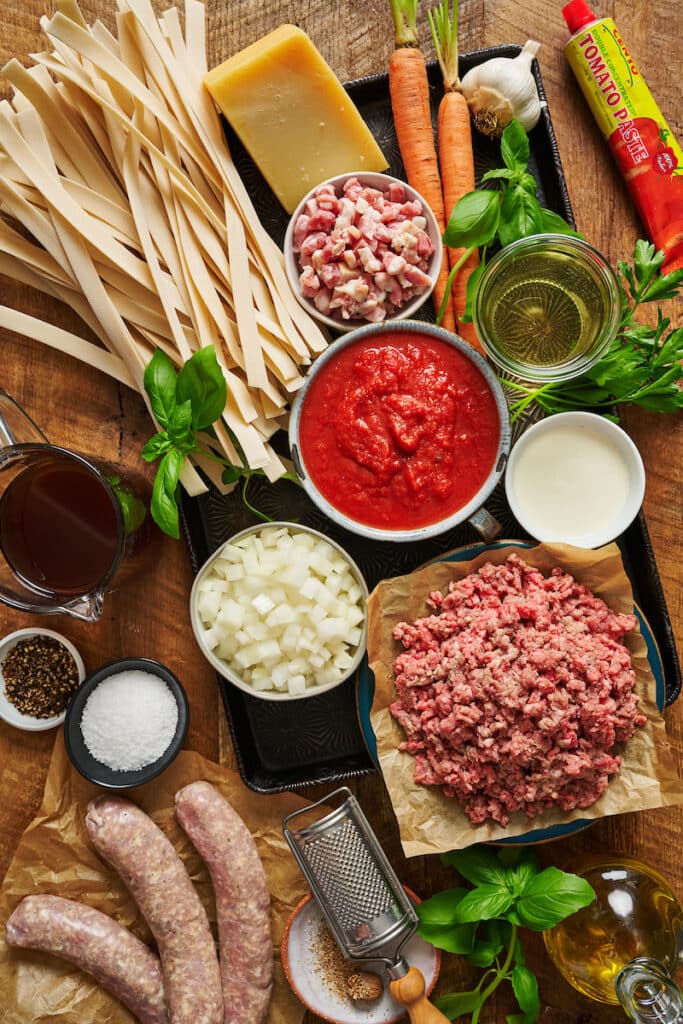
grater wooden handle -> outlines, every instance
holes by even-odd
[[[407,974],[400,978],[390,982],[389,987],[391,994],[396,1001],[406,1006],[411,1024],[450,1024],[449,1019],[445,1016],[430,1002],[425,993],[425,984],[423,975],[416,967],[410,967]]]

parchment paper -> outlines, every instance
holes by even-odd
[[[16,905],[28,894],[47,893],[84,902],[114,917],[148,943],[153,944],[150,932],[117,873],[99,858],[86,833],[84,819],[88,802],[103,791],[76,774],[67,758],[61,731],[56,740],[42,803],[36,817],[23,834],[0,891],[0,1024],[132,1024],[134,1017],[115,999],[103,991],[90,977],[60,959],[32,951],[9,948],[4,940],[5,922]],[[287,918],[308,888],[280,830],[282,816],[308,803],[292,794],[261,796],[246,788],[236,773],[211,762],[192,751],[182,751],[170,767],[155,780],[125,794],[145,810],[164,831],[183,860],[205,906],[215,932],[215,910],[209,876],[196,851],[176,821],[173,809],[176,790],[193,781],[206,780],[214,784],[238,811],[253,834],[268,877],[271,894],[271,929],[276,956],[274,992],[267,1024],[300,1024],[305,1010],[292,993],[279,962],[280,941]]]
[[[560,566],[604,600],[615,612],[632,613],[634,596],[615,543],[594,551],[555,544],[542,544],[528,550],[512,546],[486,552],[468,562],[438,562],[410,574],[380,582],[369,598],[368,658],[375,677],[375,693],[371,716],[381,769],[399,825],[403,850],[407,857],[445,852],[478,843],[521,835],[533,829],[564,822],[683,803],[683,789],[667,739],[664,722],[655,701],[655,681],[648,662],[645,642],[638,628],[624,639],[631,651],[641,712],[647,716],[647,725],[637,729],[629,743],[619,745],[623,760],[620,772],[610,780],[607,790],[591,808],[567,812],[552,808],[530,820],[521,811],[514,814],[505,828],[494,822],[473,826],[456,799],[444,796],[439,788],[414,783],[414,757],[397,749],[406,735],[387,709],[396,697],[392,665],[403,646],[392,638],[393,628],[400,620],[412,621],[433,612],[425,603],[429,592],[440,589],[446,595],[451,579],[461,579],[488,561],[500,565],[513,550],[547,575],[553,567]]]

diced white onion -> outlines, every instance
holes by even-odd
[[[203,628],[200,639],[246,683],[258,692],[271,690],[296,697],[311,689],[340,681],[347,676],[362,639],[366,610],[363,590],[348,562],[331,544],[302,530],[267,526],[233,543],[226,544],[198,584],[197,612]]]

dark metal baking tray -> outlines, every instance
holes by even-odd
[[[218,680],[241,776],[247,785],[258,792],[270,793],[364,774],[374,769],[358,725],[354,679],[334,690],[302,701],[275,703],[250,697],[218,676]],[[274,519],[288,519],[316,528],[341,544],[358,563],[371,590],[381,578],[407,573],[441,554],[480,539],[472,527],[466,523],[438,537],[411,545],[370,542],[342,529],[321,514],[301,489],[285,481],[272,486],[265,481],[253,480],[249,491],[252,504]],[[636,599],[655,634],[664,666],[667,705],[677,698],[681,687],[681,675],[671,626],[645,521],[641,514],[619,540],[626,570],[632,582]],[[227,538],[257,521],[243,505],[237,491],[223,497],[211,486],[207,494],[194,498],[183,497],[183,528],[194,570]],[[574,224],[574,220],[549,111],[544,107],[539,123],[530,134],[531,152],[530,169],[539,184],[539,200]],[[389,161],[391,174],[405,177],[394,131],[386,75],[377,75],[346,84],[349,92]],[[281,245],[289,218],[234,135],[225,127],[233,157],[264,226]],[[503,526],[503,536],[528,539],[509,510],[501,484],[486,504]],[[473,134],[476,180],[490,167],[501,166],[499,144]],[[461,56],[461,73],[494,56],[514,57],[521,48],[508,44]],[[434,122],[439,99],[440,72],[434,63],[429,68]],[[536,81],[542,101],[545,97],[540,71],[534,63]],[[430,303],[419,315],[432,320]],[[275,440],[286,453],[286,438],[279,437]],[[527,425],[517,421],[513,437]]]

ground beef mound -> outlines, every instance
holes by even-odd
[[[505,826],[512,812],[522,809],[530,819],[554,804],[565,810],[590,807],[608,786],[609,777],[618,771],[622,759],[611,752],[616,743],[627,741],[646,720],[639,712],[630,655],[621,638],[635,628],[635,616],[613,613],[604,602],[558,567],[547,577],[512,553],[503,565],[486,564],[459,582],[450,582],[448,596],[433,592],[428,602],[437,614],[395,626],[394,636],[406,648],[393,663],[398,697],[390,709],[408,737],[399,747],[415,756],[415,782],[441,787],[446,795],[458,798],[471,821],[479,824],[490,818]]]

